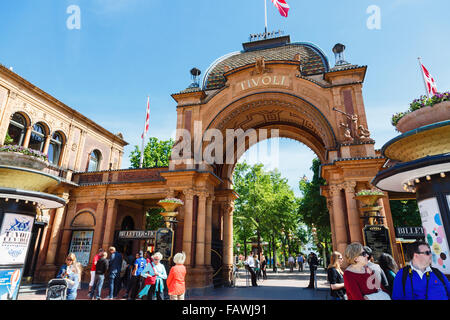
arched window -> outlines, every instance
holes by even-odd
[[[45,141],[46,131],[44,125],[38,123],[33,126],[29,144],[29,148],[35,150],[42,152],[44,147]]]
[[[13,141],[9,144],[16,145],[22,145],[26,132],[26,121],[24,117],[19,113],[15,113],[12,118],[10,122],[8,130],[8,134],[12,140]]]
[[[97,150],[93,150],[95,151],[92,151],[89,157],[88,168],[87,172],[88,171],[90,172],[95,171],[99,171],[100,166],[101,156],[100,152]]]
[[[63,143],[63,139],[61,134],[57,132],[55,133],[54,133],[50,141],[48,152],[47,154],[50,162],[56,165],[59,165],[59,163],[61,155]]]

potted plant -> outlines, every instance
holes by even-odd
[[[163,207],[166,212],[172,212],[179,207],[185,204],[184,203],[182,200],[175,198],[166,198],[161,200],[157,203],[162,207]]]
[[[382,191],[374,189],[365,189],[367,190],[362,190],[356,193],[355,195],[355,199],[359,200],[367,207],[371,207],[375,206],[377,200],[383,197],[385,195]]]
[[[407,111],[394,114],[391,121],[392,125],[396,127],[397,131],[402,133],[413,130],[420,127],[434,123],[443,121],[450,120],[450,92],[446,92],[442,93],[437,93],[431,97],[423,96],[412,101]]]
[[[47,155],[35,150],[15,145],[4,145],[0,147],[0,165],[5,165],[19,167],[24,167],[39,170],[46,168],[49,164]]]

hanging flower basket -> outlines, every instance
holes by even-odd
[[[162,207],[164,208],[165,212],[173,212],[179,207],[185,204],[184,203],[182,200],[175,198],[165,198],[167,199],[160,200],[157,204]]]
[[[397,131],[404,133],[424,126],[443,121],[450,120],[450,92],[446,92],[444,93],[436,93],[433,97],[429,98],[422,96],[418,99],[416,99],[411,103],[408,111],[394,114],[392,118],[392,125],[396,127]]]
[[[47,167],[49,164],[47,155],[35,150],[21,147],[16,145],[6,145],[0,147],[0,165],[4,165],[18,167],[23,167],[37,170],[41,170]]]

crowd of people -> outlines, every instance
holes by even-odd
[[[101,300],[106,276],[109,291],[106,299],[118,299],[120,290],[124,288],[125,294],[122,298],[129,300],[143,299],[148,300],[164,300],[164,290],[168,293],[170,300],[184,300],[185,288],[185,281],[186,269],[184,265],[186,257],[185,253],[177,253],[173,258],[174,266],[170,268],[170,272],[168,274],[165,266],[161,261],[163,257],[161,253],[157,252],[152,255],[148,250],[144,256],[142,250],[134,256],[123,257],[122,254],[116,251],[115,247],[109,247],[109,254],[101,247],[98,252],[93,258],[90,273],[89,291],[88,297],[94,300]],[[81,264],[77,260],[75,254],[69,253],[64,264],[60,269],[56,277],[66,279],[67,287],[66,300],[76,300],[78,290],[80,287],[82,268]]]
[[[336,300],[448,300],[450,296],[450,284],[446,277],[437,269],[431,266],[432,253],[429,244],[423,241],[417,241],[409,247],[408,254],[409,264],[400,270],[392,256],[383,252],[378,259],[378,264],[374,263],[373,251],[368,247],[356,242],[347,246],[343,257],[341,253],[336,251],[332,253],[327,271],[328,280],[330,284],[331,296]],[[344,272],[341,268],[345,258],[348,265]]]

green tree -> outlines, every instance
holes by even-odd
[[[262,164],[250,166],[244,162],[236,165],[234,173],[234,189],[239,194],[239,198],[235,202],[234,222],[235,236],[235,240],[244,243],[244,252],[248,253],[246,244],[256,238],[259,254],[261,251],[261,243],[265,238],[269,243],[269,247],[273,252],[274,260],[277,256],[276,249],[282,242],[287,243],[287,235],[297,230],[297,201],[294,195],[293,190],[289,187],[287,179],[283,178],[277,170],[266,172]],[[285,230],[285,235],[281,236],[281,230]]]
[[[421,226],[422,224],[418,207],[416,200],[390,200],[390,204],[393,221],[395,227],[402,226]]]
[[[150,137],[148,142],[144,149],[143,168],[161,167],[165,167],[169,165],[169,161],[172,149],[174,143],[173,139],[165,140],[160,140],[155,137]],[[140,164],[140,160],[141,154],[140,148],[136,145],[134,150],[131,152],[130,157],[131,168],[139,168]]]
[[[313,161],[311,169],[313,172],[313,177],[311,181],[309,181],[304,177],[299,183],[299,187],[303,195],[303,197],[299,204],[299,215],[300,221],[306,224],[311,231],[313,225],[316,226],[318,243],[316,243],[317,249],[322,250],[324,245],[328,252],[328,247],[331,242],[331,233],[330,218],[325,197],[320,195],[320,186],[325,185],[326,181],[320,177],[320,160],[316,158]]]

